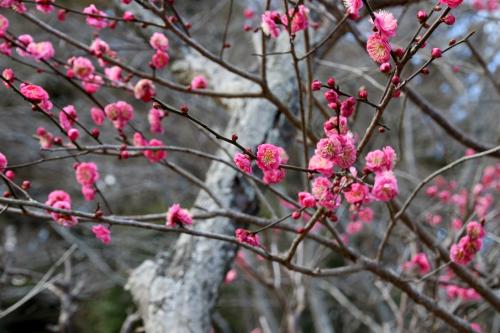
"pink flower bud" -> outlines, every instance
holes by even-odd
[[[442,56],[442,52],[440,48],[433,48],[431,52],[432,58],[440,58]]]
[[[311,87],[312,91],[318,91],[322,88],[322,84],[321,81],[317,80],[315,80],[311,83]]]
[[[391,69],[391,64],[387,62],[385,62],[380,65],[380,71],[383,73],[388,73]]]
[[[78,129],[74,128],[72,128],[68,130],[67,134],[70,141],[75,142],[79,137],[79,133]]]

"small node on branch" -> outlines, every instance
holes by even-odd
[[[94,218],[97,219],[101,219],[104,214],[102,210],[98,209],[95,211]]]
[[[360,86],[358,93],[358,97],[363,100],[366,100],[368,97],[368,93],[365,87],[363,85],[361,88]]]
[[[97,128],[93,128],[91,131],[91,135],[95,138],[97,138],[95,139],[99,138],[100,134],[100,130]]]
[[[231,139],[234,143],[235,142],[238,140],[238,135],[234,133],[231,135]]]
[[[189,109],[187,105],[183,104],[180,107],[181,112],[184,114],[188,114]]]
[[[430,73],[430,69],[429,71],[428,67],[423,67],[425,68],[422,68],[420,72],[424,75],[428,75]]]
[[[334,88],[336,84],[336,80],[332,77],[330,77],[327,79],[327,83],[328,87],[333,88]]]
[[[4,191],[3,193],[3,197],[8,198],[12,195],[11,194],[9,191]]]
[[[385,133],[385,128],[381,126],[378,128],[379,133]]]

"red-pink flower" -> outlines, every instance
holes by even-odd
[[[116,129],[120,130],[124,128],[127,123],[134,117],[134,111],[133,107],[129,104],[123,101],[119,101],[114,103],[106,105],[105,110],[106,115],[112,122]]]
[[[55,52],[51,42],[46,41],[44,42],[34,43],[30,43],[27,48],[27,51],[34,59],[39,60],[49,60],[54,57]]]
[[[97,126],[101,126],[103,124],[106,117],[106,116],[103,110],[97,107],[92,107],[90,111],[91,117],[93,121]]]
[[[52,147],[53,141],[53,135],[46,130],[46,129],[42,127],[38,127],[36,131],[36,136],[38,137],[40,144],[41,148],[46,149]]]
[[[368,153],[365,158],[366,162],[365,168],[370,171],[375,173],[379,173],[385,171],[392,170],[396,156],[394,149],[390,146],[386,146],[381,150],[376,150]]]
[[[359,219],[363,222],[367,223],[371,223],[373,219],[374,215],[373,211],[370,207],[366,207],[362,209],[361,209],[357,212],[358,214]]]
[[[41,87],[37,85],[29,84],[22,83],[20,86],[20,91],[23,96],[31,102],[37,104],[41,102],[49,99],[49,96],[47,92]]]
[[[162,124],[162,120],[165,116],[165,112],[159,109],[153,108],[149,111],[148,116],[148,120],[150,127],[150,132],[160,134],[164,132],[164,129]]]
[[[295,33],[299,31],[304,30],[308,27],[308,17],[309,9],[303,5],[299,5],[297,9],[295,8],[289,8],[289,15],[292,19],[291,26],[291,33]],[[283,25],[288,26],[288,18],[286,14],[281,15],[281,21]]]
[[[147,150],[143,153],[146,158],[152,163],[156,163],[162,160],[167,157],[167,153],[165,150],[161,149],[162,150]],[[155,139],[151,139],[147,144],[148,146],[155,147],[159,147],[164,146],[164,144],[161,140]]]
[[[137,147],[141,147],[146,145],[147,143],[147,142],[141,133],[137,132],[135,132],[133,136],[133,145]]]
[[[398,184],[395,176],[392,171],[384,171],[383,173],[377,174],[375,178],[375,182],[371,193],[373,197],[377,200],[385,202],[389,201],[395,197],[398,193]]]
[[[70,227],[75,226],[78,222],[77,218],[71,215],[64,213],[55,212],[51,212],[50,214],[52,218],[56,223],[65,227]],[[58,201],[51,205],[53,208],[65,210],[71,210],[71,204],[67,201]]]
[[[252,233],[247,230],[239,228],[240,229],[236,229],[235,234],[236,238],[238,242],[247,244],[253,246],[260,246],[260,240],[258,235]]]
[[[483,226],[479,223],[476,221],[472,221],[467,225],[466,230],[466,232],[468,236],[472,239],[475,239],[482,238],[485,236],[485,232]]]
[[[340,111],[341,115],[345,117],[349,117],[353,114],[355,110],[356,100],[354,97],[350,97],[342,101]]]
[[[330,137],[339,133],[338,129],[340,129],[340,134],[347,134],[348,130],[347,123],[347,118],[343,116],[339,117],[336,116],[332,117],[323,124],[323,128],[326,136]],[[340,125],[339,123],[338,125],[339,121],[340,119]]]
[[[90,75],[83,83],[83,87],[86,92],[90,94],[92,94],[98,91],[101,87],[104,82],[104,81],[100,75]]]
[[[108,245],[111,241],[110,230],[106,227],[100,224],[95,226],[94,225],[91,229],[91,230],[94,234],[96,238],[100,240],[103,244]]]
[[[247,19],[252,19],[254,15],[254,11],[250,8],[245,8],[243,12],[243,16]]]
[[[479,239],[473,239],[468,236],[465,236],[460,239],[458,245],[467,255],[474,256],[482,247],[482,239],[478,238]]]
[[[282,161],[279,147],[271,144],[260,144],[257,149],[257,165],[262,171],[277,169]]]
[[[463,0],[440,0],[440,3],[446,5],[451,8],[455,8],[462,4]]]
[[[99,38],[96,38],[92,43],[90,46],[90,51],[93,52],[91,53],[97,57],[101,57],[107,54],[110,50],[109,44]]]
[[[434,226],[438,225],[442,223],[442,216],[438,214],[434,214],[428,213],[426,217],[427,221],[430,225]]]
[[[94,187],[88,186],[82,186],[82,187],[81,191],[85,201],[90,201],[94,200],[96,193],[96,191]]]
[[[24,46],[24,48],[20,47],[17,47],[16,50],[18,54],[22,57],[26,57],[30,56],[30,53],[24,50],[27,48],[30,43],[33,43],[33,39],[31,35],[27,34],[21,34],[23,35],[19,35],[17,39],[17,42],[23,46]]]
[[[322,174],[323,176],[328,177],[332,176],[334,169],[333,171],[334,166],[333,161],[322,157],[320,155],[314,154],[309,161],[308,168],[308,169],[316,171]]]
[[[350,187],[349,191],[344,191],[344,196],[347,202],[351,204],[355,204],[364,202],[368,198],[369,190],[367,186],[363,184],[359,183],[355,183],[350,185]]]
[[[453,262],[464,265],[468,264],[472,259],[472,257],[463,250],[459,245],[455,244],[453,244],[450,249],[450,258]]]
[[[340,154],[342,147],[342,145],[337,136],[330,136],[332,137],[322,139],[317,143],[316,147],[315,154],[321,156],[321,157],[329,160],[333,160],[336,156]]]
[[[98,169],[96,164],[92,162],[84,162],[78,164],[76,168],[75,175],[76,173],[76,178],[79,184],[89,187],[94,185],[100,177]]]
[[[9,20],[4,16],[0,14],[0,37],[3,36],[8,29],[9,27]]]
[[[87,24],[97,29],[102,29],[106,27],[107,27],[108,23],[107,16],[105,12],[98,10],[94,4],[91,4],[91,5],[85,8],[84,7],[83,13],[87,14],[86,21]]]
[[[299,202],[302,207],[307,208],[311,208],[316,206],[316,200],[312,194],[308,192],[299,192],[298,195]]]
[[[192,218],[189,212],[181,207],[180,204],[175,203],[171,206],[168,211],[166,217],[166,226],[171,227],[187,225],[191,225],[192,223]]]
[[[122,71],[121,67],[117,66],[113,66],[109,68],[106,68],[105,70],[105,74],[107,78],[111,81],[113,85],[118,85],[122,80],[122,76],[121,78]]]
[[[156,69],[161,69],[168,65],[169,61],[169,56],[166,52],[159,50],[153,55],[151,62],[151,66]]]
[[[407,271],[414,271],[420,275],[424,275],[430,272],[431,266],[425,253],[423,252],[419,252],[414,256],[407,262],[403,264],[403,269]]]
[[[55,0],[36,0],[36,9],[40,11],[47,14],[52,12],[53,8],[54,8],[51,4],[55,2]]]
[[[169,43],[168,39],[164,34],[159,32],[155,32],[151,37],[149,42],[152,48],[156,50],[163,51],[167,51],[169,47]]]
[[[378,32],[384,37],[388,38],[395,37],[398,25],[397,20],[393,15],[394,14],[384,10],[380,10],[374,13],[375,17],[373,23]]]
[[[252,174],[252,163],[250,157],[247,155],[242,153],[238,153],[234,156],[233,160],[236,166],[242,171],[248,174]]]
[[[313,180],[312,187],[312,194],[320,204],[324,202],[331,201],[333,198],[333,194],[331,191],[331,189],[333,185],[331,181],[327,178],[325,177],[318,177]]]
[[[4,172],[7,166],[8,162],[8,161],[5,155],[0,152],[0,173]]]
[[[278,28],[278,23],[281,23],[281,17],[278,11],[265,11],[263,15],[262,13],[261,20],[262,20],[261,27],[264,33],[265,34],[274,38],[277,38],[281,32],[279,26]]]
[[[191,82],[191,88],[196,89],[206,89],[208,86],[208,82],[204,75],[198,75],[194,77]]]
[[[82,79],[82,80],[87,78],[94,73],[95,69],[92,63],[88,58],[82,57],[75,57],[77,58],[72,58],[68,61],[70,64],[72,68],[72,72],[77,78]]]
[[[45,201],[45,205],[49,206],[53,206],[56,202],[63,201],[68,202],[71,206],[71,199],[70,195],[66,192],[61,190],[55,190],[50,193],[46,202]]]
[[[74,106],[72,105],[68,105],[61,110],[59,114],[59,122],[61,126],[66,132],[70,130],[69,129],[73,127],[78,118],[77,112]]]
[[[369,36],[366,46],[366,49],[370,57],[376,62],[381,64],[390,61],[390,54],[391,48],[387,39],[383,36],[377,33],[374,33]]]
[[[147,79],[142,79],[137,82],[137,83],[134,88],[134,94],[135,98],[143,100],[144,102],[148,102],[154,97],[156,93],[155,86],[151,80]]]
[[[362,0],[343,0],[344,4],[347,10],[347,12],[353,19],[357,19],[359,16],[359,10],[363,7],[363,3]]]
[[[10,57],[12,54],[12,48],[10,44],[11,43],[5,42],[1,43],[0,44],[0,53]]]
[[[133,21],[136,19],[135,15],[130,11],[125,11],[122,16],[124,21],[128,22]]]
[[[276,184],[281,182],[285,177],[286,173],[284,169],[273,169],[271,170],[263,170],[264,177],[263,178],[263,182],[267,184]]]
[[[354,143],[354,139],[349,135],[338,135],[338,137],[341,147],[339,154],[335,156],[333,160],[333,164],[343,169],[348,169],[353,165],[356,160],[357,156],[357,152],[356,147]]]

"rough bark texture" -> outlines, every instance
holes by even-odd
[[[208,332],[211,327],[210,314],[217,300],[218,289],[235,254],[236,246],[220,241],[182,235],[169,251],[159,254],[155,260],[147,260],[131,274],[127,287],[131,292],[138,307],[148,333],[185,332]],[[276,108],[263,99],[238,100],[232,99],[222,101],[232,115],[225,135],[237,132],[244,146],[253,147],[265,141],[279,125]],[[225,206],[248,212],[255,210],[256,197],[251,187],[231,168],[219,163],[213,163],[208,169],[205,183]],[[256,91],[256,86],[231,74],[194,53],[185,55],[183,63],[175,65],[187,71],[204,72],[211,82],[217,82],[217,89],[224,91]],[[290,59],[286,56],[269,58],[267,75],[270,88],[280,99],[288,102],[291,109],[296,109],[296,98],[292,96],[294,79]],[[228,235],[234,235],[235,223],[228,218],[215,218],[197,223],[192,227],[199,230]],[[195,202],[195,206],[210,210],[218,208],[205,192],[201,191]],[[287,39],[277,41],[277,47],[286,45]],[[230,152],[235,153],[231,147]]]

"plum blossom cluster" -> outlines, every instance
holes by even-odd
[[[155,51],[155,52],[151,59],[150,66],[155,69],[159,70],[167,66],[169,62],[170,58],[168,54],[169,44],[169,40],[164,34],[159,32],[154,32],[150,39],[150,45]]]
[[[26,83],[21,83],[20,88],[20,93],[30,102],[36,105],[41,109],[46,112],[50,111],[53,107],[53,105],[49,98],[49,94],[41,87],[37,85]]]
[[[284,179],[286,174],[281,165],[287,163],[289,158],[284,149],[280,147],[270,144],[262,144],[257,147],[256,164],[263,173],[263,181],[267,184],[275,184],[280,182]],[[234,162],[239,169],[248,174],[252,174],[252,159],[247,153],[237,153],[234,157]]]
[[[135,132],[133,138],[133,142],[134,146],[138,147],[142,147],[146,146],[151,147],[161,147],[165,145],[161,140],[157,139],[152,139],[147,141],[141,133]],[[144,150],[143,155],[152,163],[157,163],[166,158],[167,156],[167,151],[163,149],[152,150],[146,149],[148,150]],[[126,151],[121,152],[126,154]]]
[[[458,299],[462,301],[477,301],[481,299],[481,297],[478,293],[474,288],[468,288],[453,283],[452,281],[455,276],[452,270],[447,270],[447,272],[439,277],[439,282],[441,287],[445,292],[449,300],[454,300]]]
[[[239,228],[240,229],[236,229],[235,233],[237,241],[241,243],[247,244],[253,246],[260,246],[260,240],[258,235],[251,232],[245,229]]]
[[[45,204],[53,208],[65,210],[72,210],[71,202],[71,198],[69,194],[64,191],[60,190],[55,190],[48,195],[48,198]],[[71,227],[75,226],[78,222],[77,218],[69,214],[51,211],[49,211],[52,218],[56,223],[65,227]]]
[[[294,34],[302,30],[304,30],[309,26],[308,19],[309,9],[303,5],[300,5],[296,8],[290,8],[288,14],[282,14],[277,11],[266,11],[262,14],[261,19],[261,26],[263,33],[273,38],[277,38],[281,33],[281,28],[284,28],[284,30],[288,30],[289,25],[290,27],[291,33]],[[291,23],[289,23],[289,16],[291,20]]]
[[[17,46],[16,51],[19,56],[31,58],[37,61],[46,61],[51,59],[55,56],[55,51],[51,42],[49,41],[35,42],[32,36],[28,34],[23,34],[18,36],[15,42]],[[3,53],[9,53],[6,55],[11,55],[7,48],[5,48]],[[0,26],[3,20],[0,16]],[[2,30],[0,27],[0,31]]]
[[[75,166],[75,174],[77,182],[82,186],[82,193],[85,200],[90,201],[94,199],[96,192],[95,187],[95,183],[99,180],[100,176],[98,169],[96,164],[92,162],[85,162],[79,163]]]
[[[471,221],[466,228],[466,235],[461,238],[458,243],[452,245],[450,249],[450,259],[454,262],[460,264],[465,265],[471,262],[476,254],[480,251],[483,243],[483,239],[485,236],[485,232],[483,226],[479,223],[475,221]]]
[[[398,23],[393,14],[385,10],[381,10],[374,13],[374,17],[372,21],[374,27],[374,31],[368,38],[366,46],[366,49],[370,57],[376,62],[380,64],[385,64],[389,62],[391,54],[391,48],[389,40],[396,35],[397,31]],[[387,65],[382,66],[387,68]]]
[[[474,184],[471,189],[465,188],[460,188],[457,181],[448,181],[442,177],[437,177],[433,183],[426,188],[426,195],[430,198],[438,200],[443,206],[448,208],[452,215],[451,222],[451,226],[453,230],[458,231],[463,227],[463,220],[467,219],[469,210],[471,210],[481,219],[486,218],[488,213],[491,209],[494,202],[494,193],[500,192],[500,163],[488,166],[483,170],[482,175],[478,183]],[[443,218],[440,212],[432,213],[428,212],[427,217],[428,224],[437,225],[442,224]]]

